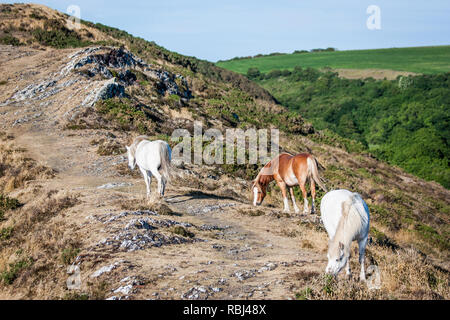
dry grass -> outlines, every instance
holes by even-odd
[[[155,212],[161,215],[180,215],[175,212],[166,204],[164,202],[155,191],[151,195],[150,199],[148,199],[144,196],[140,198],[132,199],[119,199],[115,204],[119,206],[122,210],[136,211],[141,210],[150,210]]]
[[[352,254],[350,262],[353,277],[348,279],[343,270],[337,278],[321,273],[301,270],[295,274],[296,283],[301,289],[296,292],[297,299],[320,300],[347,300],[376,299],[450,299],[450,277],[449,272],[433,265],[415,249],[403,249],[395,250],[375,245],[367,247],[366,258],[366,270],[367,284],[358,280],[360,267],[357,257],[357,247],[353,246]],[[301,244],[307,243],[312,246],[323,245],[322,241],[302,240]],[[379,286],[374,288],[369,284],[376,284],[376,273],[374,268],[378,268],[379,280]]]
[[[79,202],[76,196],[53,190],[47,191],[38,184],[28,185],[27,182],[33,180],[46,180],[55,176],[55,171],[39,164],[34,160],[26,156],[26,151],[14,145],[10,136],[3,134],[0,144],[0,190],[9,191],[20,189],[19,197],[20,201],[1,195],[2,218],[0,222],[1,237],[0,242],[0,287],[3,293],[9,292],[12,296],[24,298],[45,297],[49,298],[64,295],[63,288],[67,276],[65,268],[61,268],[61,264],[66,265],[72,262],[81,247],[80,237],[76,234],[74,226],[69,226],[61,219],[63,214]]]
[[[7,193],[24,186],[27,181],[53,178],[55,175],[55,171],[50,168],[39,164],[32,159],[26,156],[26,150],[16,146],[14,144],[11,140],[11,136],[4,135],[5,139],[6,140],[0,141],[0,191]]]
[[[60,267],[61,263],[67,264],[71,262],[81,246],[80,238],[74,231],[73,227],[68,226],[57,218],[65,211],[72,207],[78,202],[75,197],[56,192],[49,192],[43,194],[31,204],[26,204],[8,216],[8,220],[3,224],[12,227],[12,232],[8,239],[2,242],[0,248],[0,271],[2,275],[2,290],[12,290],[21,292],[27,298],[38,297],[49,297],[58,290],[64,287],[63,283],[67,277],[65,270]]]

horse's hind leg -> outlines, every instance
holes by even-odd
[[[147,199],[150,195],[150,190],[151,176],[148,171],[141,168],[139,168],[142,174],[146,185],[147,197]]]
[[[277,181],[277,183],[281,190],[283,198],[284,208],[283,212],[288,212],[290,211],[289,206],[287,194],[287,192],[286,188],[287,188],[286,184],[282,181]]]
[[[316,194],[315,183],[313,179],[311,177],[310,185],[311,189],[312,203],[311,210],[311,214],[314,214],[315,212],[315,198]]]
[[[162,176],[161,181],[161,196],[164,196],[165,193],[166,181],[164,177],[165,176]]]
[[[358,242],[359,250],[359,261],[361,266],[360,277],[360,281],[366,281],[364,264],[365,256],[365,251],[368,238],[366,236],[364,239]]]
[[[301,189],[304,200],[304,209],[303,213],[306,214],[310,213],[309,212],[309,206],[307,198],[307,194],[305,186],[305,181],[300,181],[300,185],[299,183]]]
[[[157,180],[158,184],[158,192],[161,197],[164,195],[164,191],[163,180],[162,176],[157,169],[153,170],[152,169],[152,174],[154,175]]]
[[[295,213],[299,213],[300,211],[300,210],[297,205],[295,201],[295,199],[293,187],[289,187],[289,189],[290,193],[294,208]]]

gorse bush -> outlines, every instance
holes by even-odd
[[[16,199],[7,197],[2,194],[0,194],[0,222],[4,220],[6,220],[5,219],[4,215],[6,211],[16,209],[21,206],[21,203]]]
[[[0,44],[9,45],[17,46],[21,45],[21,41],[13,36],[9,35],[5,35],[5,36],[0,37]]]
[[[117,98],[112,98],[114,99],[110,99],[98,102],[95,107],[97,112],[101,114],[105,115],[108,120],[112,120],[114,122],[118,125],[120,129],[127,131],[134,129],[138,131],[139,133],[144,134],[149,131],[150,122],[145,112],[142,107],[134,105],[130,99],[125,98],[121,99]]]
[[[14,281],[23,270],[28,268],[33,264],[33,260],[30,258],[24,258],[12,263],[9,264],[9,268],[1,273],[0,274],[0,280],[2,280],[5,284],[9,285],[13,283]]]
[[[39,28],[34,30],[32,34],[36,41],[43,45],[50,46],[56,48],[83,47],[93,44],[89,41],[82,40],[81,36],[76,32],[67,28],[64,23],[59,20],[55,19],[45,20],[44,26],[44,30]]]

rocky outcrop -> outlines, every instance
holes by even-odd
[[[69,96],[63,100],[72,99],[78,103],[64,114],[66,119],[73,120],[84,108],[93,106],[100,100],[105,100],[117,97],[127,97],[127,88],[136,84],[138,76],[143,77],[155,84],[156,90],[160,95],[177,95],[182,99],[191,99],[191,93],[183,76],[174,74],[167,71],[155,68],[137,57],[130,52],[123,48],[107,47],[100,47],[91,47],[80,50],[68,56],[68,61],[57,71],[45,75],[45,80],[29,84],[25,87],[18,90],[7,100],[0,104],[0,106],[13,105],[20,107],[24,105],[35,105],[35,101],[42,101],[41,106],[47,106],[57,101],[59,96]],[[27,118],[17,119],[14,125],[19,125],[28,121],[27,119],[35,119],[34,115],[27,115]],[[68,95],[66,89],[72,92]]]
[[[89,55],[84,57],[72,66],[74,70],[80,70],[88,66],[90,68],[84,69],[84,74],[90,77],[94,77],[98,75],[106,79],[115,78],[119,84],[125,87],[134,84],[137,78],[132,70],[137,70],[158,82],[159,93],[163,95],[167,94],[172,95],[177,95],[188,100],[192,96],[186,81],[181,75],[175,75],[164,70],[156,69],[147,64],[141,59],[137,58],[133,54],[122,48],[103,48],[104,53],[94,53],[99,50],[91,51]],[[177,83],[177,81],[182,84],[183,90]],[[112,73],[111,69],[115,70]]]
[[[170,219],[153,218],[150,216],[159,217],[158,213],[147,210],[140,211],[127,211],[116,214],[107,214],[99,216],[93,216],[94,219],[104,224],[107,229],[111,228],[111,236],[100,241],[94,248],[112,252],[121,251],[130,252],[138,250],[143,250],[152,247],[159,247],[169,245],[188,243],[203,241],[202,239],[194,238],[187,238],[183,236],[179,236],[172,233],[168,228],[178,225],[187,228],[194,227],[191,224],[178,222]],[[125,219],[130,216],[137,216],[141,218]],[[114,223],[114,226],[110,225]]]

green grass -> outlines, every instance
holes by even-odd
[[[294,54],[290,54],[274,56],[267,56],[255,58],[223,61],[217,63],[218,66],[246,75],[248,68],[258,68],[260,72],[265,73],[275,69],[282,69],[292,70],[296,66],[317,68],[330,67],[336,69],[340,68],[345,69],[387,69],[399,71],[405,71],[418,73],[433,74],[450,71],[450,46],[438,46],[434,47],[419,47],[364,50],[357,50]]]
[[[79,248],[69,247],[63,250],[61,254],[61,261],[66,265],[70,265],[78,255],[80,253],[80,249]]]
[[[4,283],[8,285],[12,284],[14,281],[23,270],[28,268],[29,267],[33,264],[33,260],[30,258],[24,258],[22,259],[17,261],[9,264],[9,269],[5,270],[1,273],[0,274],[0,280]]]

